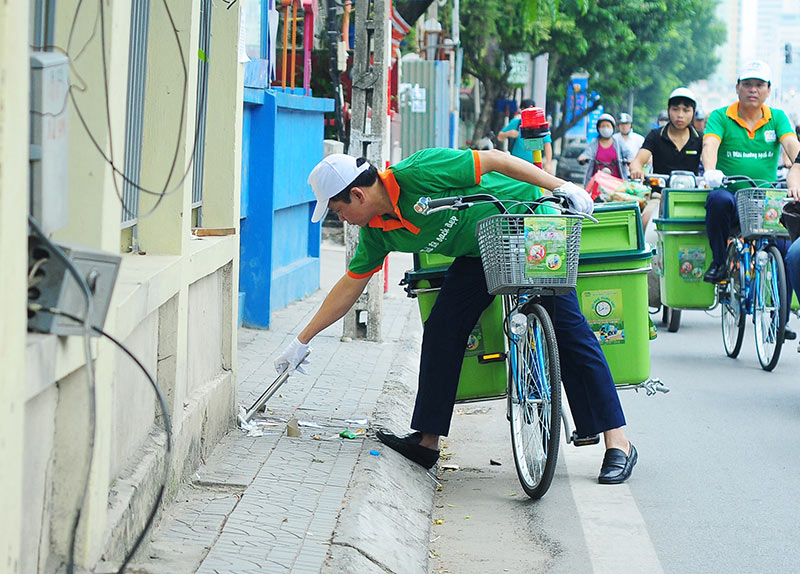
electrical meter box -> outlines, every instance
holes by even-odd
[[[84,291],[48,243],[35,236],[29,236],[29,276],[28,302],[58,309],[81,318],[86,317],[86,301]],[[72,243],[59,243],[58,247],[69,257],[80,275],[86,281],[93,298],[93,314],[88,318],[91,325],[102,329],[105,321],[121,261],[121,256]],[[62,316],[41,311],[28,314],[28,330],[59,335],[81,335],[84,329],[83,324]]]
[[[32,52],[30,56],[31,71],[30,94],[30,121],[31,135],[30,158],[31,171],[30,192],[30,205],[31,213],[45,233],[51,233],[66,225],[68,210],[68,132],[67,127],[69,88],[69,71],[68,58],[62,54],[51,52]]]

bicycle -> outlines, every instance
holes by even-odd
[[[724,349],[728,357],[737,358],[742,347],[746,315],[752,315],[755,332],[756,352],[763,370],[772,371],[778,363],[783,343],[789,302],[783,258],[776,244],[777,238],[788,237],[788,233],[778,222],[785,193],[773,182],[762,182],[762,188],[747,176],[731,176],[723,181],[724,185],[742,181],[750,183],[753,187],[736,191],[737,208],[742,232],[729,240],[726,261],[727,279],[717,285],[718,298],[722,307],[721,322]]]
[[[561,401],[561,380],[556,336],[549,314],[541,304],[542,297],[567,292],[576,286],[582,219],[593,217],[572,212],[564,195],[547,196],[525,203],[529,213],[510,215],[503,202],[488,193],[426,200],[422,213],[428,214],[445,209],[459,210],[468,208],[477,203],[492,202],[501,213],[487,217],[478,223],[477,234],[488,289],[491,294],[503,296],[504,318],[504,332],[508,342],[507,417],[510,423],[512,447],[517,474],[524,491],[532,499],[541,498],[550,487],[556,467],[560,438],[560,417],[564,422],[567,440],[576,444],[597,444],[599,436],[578,438],[572,430]],[[533,214],[534,208],[548,204],[554,206],[560,213],[549,215]],[[544,248],[531,237],[546,237]]]

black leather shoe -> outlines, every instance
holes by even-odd
[[[796,340],[797,338],[797,333],[789,328],[785,328],[784,335],[784,340]]]
[[[629,478],[638,459],[638,455],[634,445],[630,442],[630,452],[627,456],[623,450],[615,448],[608,449],[605,453],[598,482],[602,484],[618,484],[623,482]]]
[[[419,444],[422,439],[422,432],[416,432],[403,436],[398,436],[384,429],[376,431],[376,437],[387,446],[403,455],[408,459],[419,464],[428,470],[435,465],[440,455],[440,451],[425,447]]]
[[[727,273],[724,265],[719,265],[713,262],[703,277],[703,281],[716,284],[721,282],[727,278]]]

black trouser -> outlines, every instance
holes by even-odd
[[[448,434],[453,411],[461,368],[468,337],[483,311],[494,300],[487,290],[482,264],[479,258],[460,257],[453,262],[446,274],[441,290],[425,324],[420,365],[419,384],[411,428],[419,431],[443,436]],[[575,292],[569,294],[543,298],[542,302],[553,320],[558,344],[562,379],[578,434],[587,436],[625,425],[625,420],[611,373],[596,337],[581,312]]]

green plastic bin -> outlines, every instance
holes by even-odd
[[[648,245],[634,253],[615,253],[581,256],[579,265],[576,292],[582,311],[598,340],[609,365],[615,384],[620,385],[642,383],[650,378],[650,325],[648,309],[648,297],[647,276],[650,270],[653,251]]]
[[[620,254],[635,254],[645,248],[644,235],[641,222],[641,215],[638,204],[634,202],[614,202],[596,206],[592,215],[599,221],[595,223],[586,218],[582,224],[580,255],[603,255],[611,253]]]
[[[465,352],[456,398],[456,402],[463,402],[504,397],[507,390],[506,351],[506,342],[503,330],[503,310],[502,297],[497,297],[482,314],[472,331]],[[406,272],[404,282],[410,295],[417,297],[422,321],[426,321],[435,302],[445,273],[452,259],[444,256],[420,254],[414,256],[414,270]]]
[[[700,221],[704,221],[706,213],[705,206],[709,190],[705,189],[676,189],[666,188],[662,191],[661,212],[662,219],[674,219]]]
[[[674,309],[706,309],[712,306],[715,300],[715,285],[703,281],[703,276],[712,261],[712,255],[706,232],[704,221],[672,219],[655,219],[656,230],[659,237],[658,256],[658,267],[660,271],[660,293],[662,303]]]

